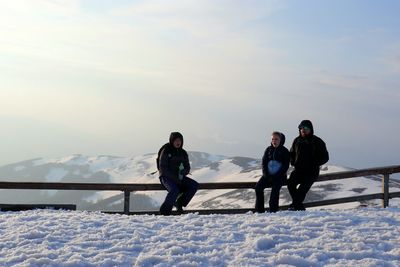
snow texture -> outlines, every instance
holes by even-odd
[[[16,166],[14,169],[15,172],[21,171],[27,168],[24,166]]]
[[[16,212],[0,212],[0,266],[308,266],[400,266],[400,207],[385,208],[367,208],[348,210],[326,210],[293,212],[287,211],[273,214],[209,215],[188,214],[168,217],[149,215],[137,215],[133,216],[104,214],[97,212],[40,210]]]
[[[51,169],[49,173],[45,176],[46,181],[53,182],[60,182],[68,173],[68,171],[62,168],[53,168],[55,169]]]

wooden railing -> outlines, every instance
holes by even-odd
[[[146,191],[165,190],[161,184],[122,184],[100,183],[60,183],[38,182],[0,182],[0,189],[20,189],[43,190],[80,190],[103,191],[120,191],[124,192],[124,209],[123,213],[128,214],[157,214],[157,212],[130,212],[130,193],[138,191]],[[312,207],[361,201],[377,199],[382,199],[382,207],[388,207],[390,198],[400,197],[400,192],[389,193],[389,186],[390,174],[396,173],[400,173],[400,165],[391,166],[365,169],[332,173],[320,175],[316,182],[331,181],[331,180],[346,179],[364,176],[371,176],[382,175],[382,193],[363,195],[304,203],[305,207]],[[230,189],[254,189],[256,182],[226,182],[224,183],[203,183],[199,184],[199,190]],[[191,210],[187,212],[197,212],[201,214],[220,213],[245,213],[253,209],[209,209],[207,210]],[[281,209],[287,209],[289,206],[281,206]]]

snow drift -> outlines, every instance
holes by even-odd
[[[279,212],[275,214],[255,214],[251,213],[236,215],[208,215],[188,214],[170,217],[143,215],[128,216],[122,215],[108,215],[97,212],[40,210],[19,212],[0,212],[0,266],[170,266],[344,266],[400,266],[400,207],[386,208],[365,208],[350,210],[324,210],[300,212]]]

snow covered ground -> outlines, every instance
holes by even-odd
[[[148,215],[131,216],[102,214],[98,212],[41,210],[17,212],[0,212],[0,266],[173,266],[337,266],[400,266],[400,206],[385,209],[379,208],[364,208],[345,210],[313,210],[294,212],[285,211],[272,214],[208,215],[189,214],[168,217]]]
[[[382,200],[361,203],[369,208],[360,208],[360,203],[349,203],[309,209],[305,212],[279,212],[275,214],[208,215],[188,214],[168,217],[148,215],[131,216],[103,214],[99,212],[41,210],[17,212],[0,212],[0,266],[280,266],[400,266],[400,198],[390,199],[390,209],[375,208]],[[76,182],[131,183],[159,183],[158,176],[150,173],[155,170],[155,153],[131,158],[104,156],[94,157],[75,155],[57,159],[36,159],[0,167],[0,179],[14,181],[22,177],[24,181]],[[261,173],[259,160],[250,158],[218,156],[200,152],[190,152],[193,177],[200,182],[257,181]],[[102,210],[113,204],[117,210],[122,210],[123,197],[114,192],[84,192],[79,194],[65,193],[61,191],[41,192],[28,198],[26,192],[1,190],[0,199],[5,203],[15,203],[21,199],[20,195],[24,194],[23,200],[32,203],[48,202],[75,203],[87,208]],[[381,181],[375,177],[360,177],[358,178],[316,183],[309,192],[310,200],[319,200],[381,192]],[[251,208],[254,204],[254,190],[199,190],[187,209],[207,208]],[[146,191],[141,198],[147,197],[151,207],[157,209],[167,193],[156,191]],[[327,165],[322,168],[322,173],[350,170],[344,167]],[[280,204],[287,204],[291,200],[282,188]],[[400,190],[397,181],[391,188],[391,192]],[[132,204],[138,205],[138,198]]]

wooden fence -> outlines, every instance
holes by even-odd
[[[0,182],[0,189],[18,189],[41,190],[80,190],[103,191],[120,191],[124,192],[124,209],[123,213],[128,214],[158,214],[158,212],[130,212],[130,193],[138,191],[150,191],[165,190],[161,184],[122,184],[100,183],[60,183],[38,182]],[[312,207],[361,201],[377,199],[382,199],[382,207],[388,207],[390,198],[400,197],[400,191],[389,193],[390,174],[396,173],[400,173],[400,164],[394,166],[390,166],[357,170],[332,173],[324,174],[319,176],[318,182],[352,178],[364,176],[373,176],[382,175],[382,193],[371,194],[349,197],[304,203],[304,207]],[[233,189],[255,189],[255,182],[227,182],[223,183],[201,183],[198,190]],[[206,209],[204,210],[189,210],[186,212],[197,212],[200,214],[225,213],[245,213],[254,209]],[[288,206],[280,206],[283,210],[288,208]],[[37,204],[41,205],[50,206],[45,204]]]

